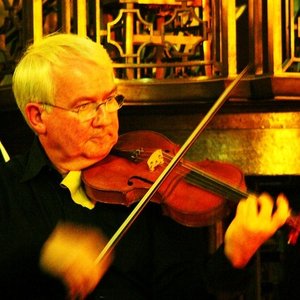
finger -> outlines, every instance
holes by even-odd
[[[257,201],[259,205],[259,213],[258,213],[261,220],[261,221],[265,222],[269,221],[272,215],[274,204],[274,202],[272,198],[269,194],[264,193],[259,196],[257,200]]]
[[[274,224],[274,225],[278,227],[283,225],[286,221],[289,216],[290,216],[291,212],[291,210],[289,206],[289,203],[285,195],[284,194],[280,194],[277,198],[276,204],[277,206],[277,208],[273,215],[272,221]]]
[[[68,299],[71,300],[75,300],[84,299],[88,296],[87,295],[92,291],[87,288],[89,285],[89,281],[85,281],[81,279],[80,282],[76,282],[76,279],[72,279],[71,287],[69,284],[68,291]]]
[[[246,199],[245,204],[245,221],[251,221],[251,222],[256,219],[259,211],[258,199],[257,198],[255,195],[252,194]]]
[[[243,219],[245,218],[246,208],[246,199],[242,199],[238,204],[236,210],[236,216],[239,218]]]
[[[77,283],[76,285],[73,279],[71,283],[69,283],[66,281],[65,280],[65,285],[67,288],[68,294],[67,299],[70,300],[77,300],[79,298],[78,293],[79,287],[78,289]]]

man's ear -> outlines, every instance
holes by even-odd
[[[38,135],[46,132],[46,127],[44,123],[44,121],[42,117],[42,114],[44,110],[40,103],[28,103],[25,108],[25,113],[27,117],[27,120],[30,125],[32,128]]]

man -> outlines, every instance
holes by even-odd
[[[118,120],[117,111],[122,105],[123,97],[118,95],[110,58],[102,47],[88,39],[69,34],[57,34],[48,36],[29,47],[16,68],[13,78],[13,90],[18,105],[28,124],[36,134],[36,138],[28,154],[14,158],[0,167],[0,267],[1,293],[9,299],[65,299],[66,295],[73,299],[82,298],[99,299],[214,299],[212,294],[242,291],[249,279],[249,270],[246,266],[257,249],[283,225],[289,215],[288,201],[281,195],[277,201],[277,208],[273,214],[273,200],[265,194],[258,198],[252,196],[239,203],[236,216],[226,232],[224,244],[212,258],[207,257],[206,245],[202,228],[185,227],[162,215],[158,205],[150,202],[119,243],[114,252],[98,262],[97,257],[107,241],[116,231],[133,208],[110,204],[96,203],[86,198],[75,198],[76,191],[64,187],[68,183],[74,184],[72,176],[106,157],[118,139]]]

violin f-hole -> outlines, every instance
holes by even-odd
[[[133,176],[129,178],[127,182],[128,186],[133,186],[134,184],[133,180],[134,182],[134,180],[138,180],[146,183],[150,185],[154,184],[153,183],[153,181],[147,179],[139,176]]]

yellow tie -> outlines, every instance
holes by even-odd
[[[64,178],[61,182],[61,186],[66,187],[69,189],[72,198],[75,203],[80,205],[89,209],[93,209],[95,205],[87,196],[84,190],[81,185],[81,171],[70,171]]]

